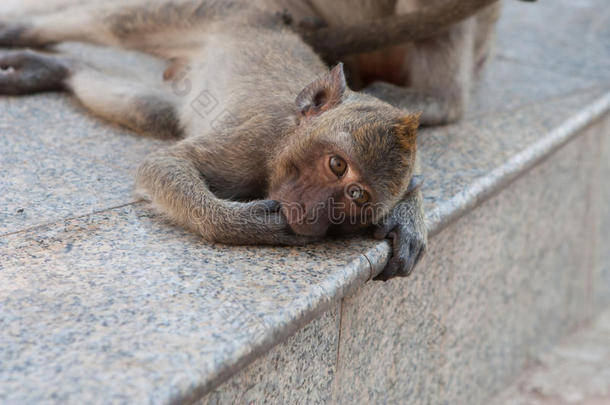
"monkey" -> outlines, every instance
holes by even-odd
[[[168,60],[170,64],[164,75],[164,80],[172,80],[194,61],[212,31],[195,25],[200,22],[232,18],[232,23],[240,27],[262,27],[273,30],[279,19],[284,26],[297,21],[300,29],[324,28],[338,24],[359,23],[437,6],[442,0],[424,3],[420,0],[341,1],[333,2],[286,0],[239,1],[179,1],[150,4],[143,0],[110,1],[100,4],[85,0],[56,0],[48,3],[32,2],[26,19],[10,2],[5,16],[13,17],[11,23],[0,21],[0,46],[42,46],[66,40],[77,40],[144,51]],[[350,67],[350,86],[362,92],[355,93],[348,89],[343,97],[349,100],[352,94],[370,95],[406,110],[420,110],[419,122],[424,125],[445,124],[459,119],[467,102],[470,83],[488,57],[499,6],[492,0],[467,0],[455,5],[477,14],[423,39],[407,42],[396,36],[372,46],[392,45],[383,49],[361,49],[352,43],[348,53],[357,54],[344,58]],[[286,197],[303,185],[295,181],[287,194],[281,186],[274,194],[270,184],[289,184],[278,166],[257,177],[227,167],[214,173],[204,173],[203,163],[192,164],[204,179],[199,191],[208,190],[203,194],[166,184],[161,194],[154,194],[150,179],[163,175],[147,166],[148,159],[142,166],[138,180],[146,194],[172,219],[200,233],[208,240],[235,243],[299,244],[314,239],[306,237],[346,228],[317,221],[314,226],[300,226],[298,218],[308,213],[302,209],[294,214]],[[0,93],[19,94],[48,90],[66,89],[74,93],[89,109],[106,118],[141,132],[152,132],[159,136],[192,138],[198,127],[190,123],[185,103],[160,86],[126,83],[82,63],[53,55],[28,51],[4,52],[0,61]],[[395,253],[379,279],[408,275],[425,251],[427,238],[419,189],[420,175],[413,174],[400,203],[390,198],[383,202],[395,207],[360,223],[359,227],[383,218],[374,235],[379,238],[391,237]],[[232,147],[209,140],[191,148],[200,152],[205,149],[227,152]],[[265,188],[270,199],[247,204],[232,202],[221,198],[263,198]],[[204,214],[197,211],[184,195],[200,198],[203,206],[212,208]],[[93,90],[114,89],[115,94],[102,99],[90,96]],[[251,139],[239,137],[238,145],[248,145],[256,153],[255,136]],[[433,22],[450,8],[437,7],[438,12],[427,16]],[[210,212],[223,221],[223,227],[210,225]],[[175,147],[192,158],[193,152],[187,152],[187,139]],[[282,214],[269,221],[268,214],[281,208]],[[252,220],[253,211],[265,215],[265,220]],[[202,123],[218,133],[217,122],[207,122]],[[198,156],[203,160],[215,158],[212,152]],[[250,159],[269,168],[269,160]],[[371,44],[371,36],[365,37],[358,41]],[[413,14],[411,21],[425,19]],[[217,100],[209,93],[207,102]],[[234,127],[228,124],[220,133]],[[255,171],[257,165],[245,165]],[[194,78],[181,77],[189,83]],[[307,41],[315,48],[321,45]],[[208,225],[203,229],[196,222]],[[322,207],[329,215],[329,207]],[[241,224],[236,226],[237,216]]]
[[[192,1],[161,2],[156,16],[146,13],[139,14],[137,24],[147,26],[145,36],[130,36],[123,33],[131,23],[125,23],[135,14],[129,11],[130,7],[146,4],[143,0],[109,1],[100,4],[87,0],[54,0],[45,7],[54,12],[32,18],[29,24],[12,24],[13,28],[3,30],[0,21],[0,46],[3,42],[2,36],[14,37],[9,44],[19,44],[18,36],[22,36],[28,46],[62,40],[77,39],[91,42],[151,51],[142,41],[146,38],[158,47],[161,33],[166,42],[163,47],[184,46],[185,38],[179,38],[179,45],[173,41],[177,31],[189,37],[193,30],[172,30],[168,36],[168,28],[176,28],[172,21],[180,21],[179,16],[187,15],[191,18],[203,15],[208,18],[215,13],[234,13],[235,8],[249,8],[253,4],[269,13],[280,10],[300,27],[332,27],[351,25],[356,28],[345,33],[352,39],[349,52],[356,53],[358,41],[380,38],[373,50],[353,55],[333,55],[330,62],[335,63],[339,57],[346,63],[352,88],[369,93],[398,107],[423,111],[419,122],[425,126],[447,124],[459,120],[468,104],[472,81],[478,76],[490,54],[494,37],[494,29],[499,13],[499,2],[492,0],[464,0],[456,2],[445,0],[339,0],[330,2],[323,0],[256,0],[252,2],[231,0],[223,2],[209,0],[203,9]],[[362,25],[370,21],[436,8],[440,10],[444,6],[440,13],[447,14],[457,7],[469,7],[477,12],[472,16],[457,22],[438,34],[414,41],[407,41],[387,46],[387,35],[371,35],[365,32],[366,38],[358,39],[357,35]],[[125,11],[115,13],[113,22],[100,22],[97,17],[118,9]],[[40,2],[29,0],[29,11],[38,12],[43,7]],[[76,24],[61,24],[65,20],[81,22]],[[327,30],[318,36],[326,36]],[[331,42],[332,48],[339,45]],[[67,11],[61,8],[72,7]],[[89,18],[89,24],[83,24]],[[316,42],[310,44],[316,48]]]
[[[0,51],[0,94],[17,95],[50,90],[67,90],[94,114],[139,132],[178,140],[174,145],[152,153],[140,165],[136,180],[138,192],[150,200],[157,210],[176,223],[196,232],[208,241],[229,244],[299,245],[317,241],[327,235],[346,235],[371,229],[377,239],[391,238],[393,254],[378,280],[409,275],[426,250],[427,242],[416,150],[419,113],[405,111],[369,94],[349,89],[341,62],[330,70],[317,53],[296,33],[286,27],[286,18],[256,4],[237,1],[191,1],[154,5],[136,0],[126,6],[115,3],[76,6],[12,24],[0,23],[0,45],[37,47],[65,40],[79,40],[138,49],[170,61],[165,78],[185,82],[191,90],[182,95],[170,89],[171,84],[161,80],[156,84],[133,82],[101,70],[77,58],[42,51],[24,50]]]
[[[100,5],[87,0],[56,0],[45,7],[35,2],[33,17],[19,20],[19,12],[15,16],[18,23],[0,23],[0,46],[42,46],[66,40],[77,40],[141,50],[166,59],[171,62],[163,77],[170,81],[193,57],[193,51],[204,47],[206,33],[193,26],[194,22],[226,18],[236,15],[235,10],[259,10],[258,15],[248,14],[246,26],[269,26],[275,24],[269,14],[281,15],[284,26],[298,20],[300,27],[326,27],[328,23],[353,22],[407,12],[424,6],[417,0],[384,0],[377,2],[359,0],[356,5],[342,1],[334,2],[278,0],[265,0],[252,3],[234,0],[222,2],[204,1],[161,2],[152,6],[142,0],[110,1]],[[458,119],[466,102],[473,65],[479,70],[488,54],[498,7],[493,5],[469,20],[459,23],[433,38],[358,55],[348,59],[353,87],[397,106],[424,111],[419,121],[425,125],[443,124]],[[142,132],[153,132],[161,136],[190,138],[190,130],[185,132],[183,118],[176,110],[184,111],[185,105],[164,89],[149,87],[145,89],[104,75],[81,63],[77,69],[75,62],[45,54],[29,52],[4,54],[4,86],[0,83],[0,92],[11,94],[65,88],[71,91],[88,107],[104,117]],[[408,275],[425,250],[426,236],[417,175],[413,175],[404,199],[385,215],[384,222],[374,235],[380,238],[389,237],[393,239],[394,255],[381,278],[387,279],[397,275]],[[87,79],[89,87],[104,88],[103,82],[112,83],[125,96],[119,104],[126,108],[118,113],[103,100],[86,99]],[[291,236],[272,238],[246,237],[252,243],[297,244],[305,242],[304,235],[295,235],[294,228],[298,228],[297,221],[284,209],[284,219],[292,218],[292,228],[283,228]],[[268,185],[269,179],[258,179],[254,188],[246,181],[224,193],[226,197],[262,197],[254,189]],[[223,235],[209,235],[196,228],[206,239],[237,243],[243,243]],[[418,79],[418,61],[438,66]],[[230,209],[215,212],[221,218],[232,216],[234,207],[243,205],[223,202],[222,206],[231,205]],[[222,187],[206,183],[214,197],[222,196]],[[277,202],[264,201],[254,208],[278,208]],[[179,215],[173,220],[193,229],[191,222]],[[243,226],[263,232],[270,229],[251,223]],[[282,234],[277,226],[271,232],[276,235]],[[244,25],[243,21],[234,18],[233,23]],[[145,97],[136,97],[141,90]]]

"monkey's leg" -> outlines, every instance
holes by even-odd
[[[122,78],[109,76],[90,67],[78,67],[66,82],[67,88],[90,110],[95,114],[110,121],[120,124],[137,132],[148,134],[162,138],[179,138],[183,136],[183,131],[180,125],[177,110],[177,100],[173,93],[165,90],[161,87],[156,87],[138,82],[131,82]]]
[[[432,38],[414,43],[413,48],[408,54],[406,64],[409,74],[409,87],[426,94],[431,94],[437,98],[429,110],[426,117],[427,123],[432,125],[449,123],[460,119],[468,103],[474,71],[474,34],[476,23],[473,17],[452,27],[445,33]]]
[[[91,67],[60,55],[24,50],[0,52],[0,94],[19,95],[51,90],[66,90],[72,93],[92,112],[108,120],[125,126],[138,132],[151,134],[161,137],[180,137],[182,133],[176,112],[176,98],[171,92],[159,87],[108,75]]]
[[[149,197],[157,208],[175,222],[201,234],[207,241],[243,245],[261,244],[282,245],[299,245],[313,241],[313,238],[295,235],[290,228],[286,219],[280,212],[280,203],[269,200],[262,200],[245,203],[219,199],[210,191],[206,183],[206,172],[205,161],[214,163],[210,150],[206,148],[205,140],[189,138],[170,148],[154,153],[145,159],[138,172],[137,179],[138,191]]]
[[[71,7],[77,7],[86,4],[94,4],[97,0],[47,0],[43,1],[39,0],[4,0],[0,5],[0,16],[11,19],[38,14],[47,14],[51,12],[57,11]],[[114,1],[118,1],[116,0],[105,0],[105,2]]]
[[[362,91],[378,98],[396,107],[412,112],[416,112],[421,111],[420,124],[426,126],[442,125],[459,119],[461,115],[461,107],[463,100],[449,97],[441,91],[434,93],[431,91],[421,90],[412,88],[402,87],[386,82],[376,81],[365,88]]]
[[[113,6],[102,6],[89,5],[87,6],[75,6],[67,10],[51,10],[46,13],[14,17],[9,19],[4,16],[0,16],[0,46],[9,47],[41,47],[63,41],[81,41],[107,45],[111,45],[114,39],[111,35],[104,31],[100,20],[104,18],[100,11],[111,8]]]
[[[142,0],[131,0],[126,4],[116,1],[107,3],[101,2],[71,8],[67,10],[31,16],[15,21],[0,21],[0,46],[19,47],[40,47],[64,41],[79,41],[110,46],[117,46],[149,52],[162,57],[173,57],[170,50],[175,47],[189,47],[201,40],[198,23],[223,15],[228,7],[221,2],[213,2],[209,0],[200,0],[196,1],[182,0],[170,2],[149,2]]]
[[[377,82],[368,87],[365,91],[398,107],[407,109],[411,111],[421,110],[423,113],[420,119],[421,125],[440,125],[452,122],[460,119],[468,102],[474,67],[474,34],[476,26],[476,21],[472,18],[456,25],[447,32],[426,40],[418,41],[408,46],[403,69],[407,71],[408,82],[405,89],[388,83]]]

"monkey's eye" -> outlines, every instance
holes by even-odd
[[[337,156],[334,156],[330,158],[330,160],[329,165],[332,172],[338,177],[342,177],[345,173],[347,169],[347,163],[341,158]]]
[[[359,206],[361,206],[365,204],[369,201],[370,197],[370,196],[367,191],[364,190],[360,188],[353,188],[353,189],[349,191],[349,195],[352,200]]]

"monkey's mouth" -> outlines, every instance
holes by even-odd
[[[326,236],[329,226],[327,225],[323,225],[321,226],[317,224],[313,225],[314,226],[293,223],[289,224],[289,225],[293,232],[298,235],[303,236],[313,237],[320,238]]]
[[[288,224],[293,232],[297,235],[315,237],[325,237],[330,226],[330,222],[324,212],[325,210],[308,211],[302,203],[282,203],[281,211],[287,220]]]

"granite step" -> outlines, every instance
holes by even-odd
[[[465,120],[456,125],[422,131],[419,146],[427,179],[423,189],[431,238],[429,253],[411,278],[384,283],[370,281],[388,261],[389,244],[368,239],[335,240],[300,248],[233,247],[203,243],[197,236],[166,223],[132,195],[133,172],[144,155],[166,143],[132,135],[92,117],[67,96],[56,94],[0,99],[0,349],[0,403],[260,403],[384,402],[400,403],[482,403],[508,385],[536,353],[555,344],[566,333],[610,305],[610,186],[610,73],[608,11],[603,0],[560,1],[531,4],[506,1],[499,31],[499,50],[478,85]],[[70,44],[63,50],[84,53],[116,65],[146,66],[151,75],[158,75],[163,66],[149,58]]]

